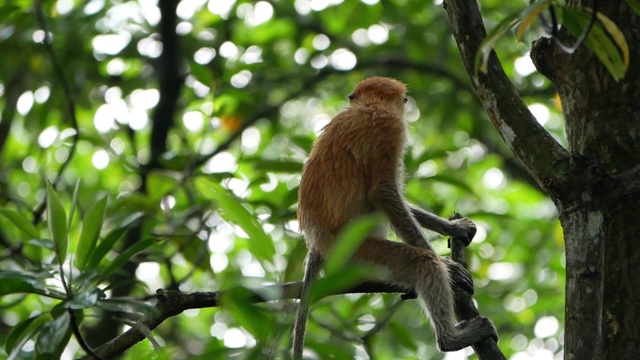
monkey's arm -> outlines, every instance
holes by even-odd
[[[395,185],[395,183],[385,182],[380,182],[370,192],[370,198],[376,205],[380,209],[384,212],[399,236],[403,240],[409,244],[418,247],[425,248],[434,253],[436,253],[426,239],[414,217],[414,208],[407,204]],[[441,258],[448,270],[452,281],[454,284],[470,294],[474,294],[473,282],[472,277],[465,268],[447,258]],[[433,219],[434,218],[444,221],[449,221],[416,208],[422,214],[426,214],[423,218]],[[475,233],[475,225],[465,218],[472,225]],[[455,227],[459,225],[448,225]]]
[[[409,205],[411,213],[422,227],[435,231],[442,235],[452,236],[460,239],[464,239],[465,246],[469,245],[476,233],[476,228],[475,224],[466,218],[451,220],[445,219],[421,209],[413,205]]]
[[[411,212],[410,208],[403,198],[393,180],[385,181],[384,180],[379,182],[370,190],[369,195],[370,200],[381,210],[385,213],[391,224],[400,238],[409,244],[418,247],[426,248],[434,252],[427,240]]]

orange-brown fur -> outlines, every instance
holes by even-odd
[[[397,177],[406,139],[406,123],[399,118],[395,103],[401,103],[407,88],[401,82],[393,81],[391,87],[382,86],[384,78],[373,78],[357,86],[352,95],[356,97],[365,95],[364,101],[355,104],[339,114],[324,128],[323,133],[317,140],[303,169],[302,178],[299,193],[299,221],[302,230],[319,226],[329,231],[333,236],[352,219],[362,214],[375,211],[375,205],[368,200],[368,193],[376,179],[388,176]],[[324,249],[332,244],[308,244]],[[321,239],[329,242],[333,239]]]
[[[386,224],[382,224],[365,239],[353,255],[353,259],[381,266],[388,270],[389,276],[386,281],[416,290],[421,301],[432,320],[440,348],[444,351],[465,347],[484,337],[495,335],[492,324],[484,318],[465,324],[455,325],[451,282],[471,283],[467,273],[450,262],[445,262],[432,250],[418,224],[444,234],[466,237],[469,242],[475,233],[475,226],[467,219],[449,221],[409,205],[402,196],[403,161],[408,127],[402,117],[407,87],[393,78],[373,77],[358,83],[350,97],[350,107],[340,113],[326,126],[314,145],[308,159],[303,168],[299,194],[298,219],[310,252],[294,334],[294,357],[300,358],[308,305],[303,298],[319,269],[320,259],[328,254],[342,228],[359,215],[375,212],[383,213],[405,244],[386,240]]]

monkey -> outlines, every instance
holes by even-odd
[[[408,289],[414,289],[422,306],[429,317],[436,335],[437,345],[442,352],[455,351],[474,344],[488,337],[497,338],[496,330],[489,319],[480,317],[458,323],[455,320],[452,284],[473,294],[472,279],[466,269],[448,258],[440,258],[425,238],[420,226],[441,234],[462,238],[468,246],[476,232],[475,224],[468,219],[447,220],[411,205],[404,198],[404,165],[402,160],[406,150],[407,124],[403,119],[407,88],[404,83],[388,77],[371,77],[359,83],[348,97],[350,105],[329,122],[315,142],[303,167],[299,190],[298,221],[308,249],[300,301],[297,309],[293,335],[293,359],[301,359],[309,309],[309,289],[319,274],[323,260],[334,244],[340,230],[352,220],[364,214],[381,213],[386,221],[377,227],[366,237],[352,255],[351,261],[375,265],[386,270],[384,281]],[[389,224],[404,243],[386,239]]]

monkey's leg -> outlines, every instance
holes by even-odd
[[[304,340],[306,329],[306,325],[309,314],[310,300],[310,289],[318,276],[322,266],[322,257],[320,253],[315,250],[310,249],[306,260],[304,277],[298,307],[296,313],[293,334],[293,342],[292,359],[297,360],[302,359],[302,355],[304,344]]]
[[[443,351],[455,351],[474,344],[487,337],[495,336],[495,330],[492,323],[488,319],[480,317],[459,324],[455,322],[453,299],[448,268],[442,260],[434,253],[428,250],[384,239],[369,238],[365,240],[354,254],[354,260],[379,265],[389,270],[388,277],[383,280],[396,284],[414,288],[423,307],[430,317],[432,325],[436,333],[438,347]]]

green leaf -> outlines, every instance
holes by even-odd
[[[625,3],[630,7],[638,14],[640,15],[640,1],[629,0],[625,0]]]
[[[418,348],[416,341],[413,337],[412,334],[404,324],[400,324],[394,321],[388,323],[390,333],[392,334],[394,339],[400,344],[412,351],[415,352]]]
[[[99,278],[98,282],[102,282],[109,276],[113,273],[122,268],[129,260],[132,256],[152,245],[156,242],[156,239],[148,238],[137,242],[120,255],[114,259],[114,261],[104,270]]]
[[[358,218],[350,223],[342,230],[338,236],[335,244],[326,258],[325,269],[326,274],[328,275],[340,272],[349,261],[353,253],[369,234],[378,226],[382,223],[382,218],[377,214],[370,214]]]
[[[148,187],[149,197],[154,200],[155,203],[175,190],[179,183],[178,179],[168,175],[167,173],[157,171],[150,174],[147,179],[148,183]]]
[[[45,279],[34,276],[30,274],[19,272],[7,271],[9,272],[0,272],[0,296],[19,293],[30,293],[41,294],[45,292]]]
[[[27,244],[32,245],[32,246],[46,249],[50,250],[54,250],[55,248],[55,243],[50,239],[33,239],[28,241],[27,240]]]
[[[48,316],[42,316],[45,314],[38,314],[24,321],[13,328],[7,338],[5,346],[6,353],[9,354],[8,360],[18,359],[21,349],[24,345],[48,320]]]
[[[620,51],[605,32],[601,24],[597,21],[591,29],[584,42],[585,45],[595,53],[598,58],[607,69],[615,80],[618,81],[624,77],[626,70],[625,63]],[[563,15],[564,23],[570,32],[578,37],[588,25],[592,17],[592,13],[567,8],[563,8]]]
[[[326,274],[313,285],[310,291],[310,297],[312,302],[340,291],[346,290],[358,284],[367,279],[370,279],[377,269],[370,265],[360,263],[358,264],[348,264],[340,269],[340,271]]]
[[[128,230],[131,225],[141,217],[144,214],[139,212],[129,216],[122,222],[120,227],[114,229],[102,240],[91,254],[90,259],[84,269],[93,269],[97,268],[101,261],[112,248],[116,241],[120,239],[124,233]]]
[[[520,21],[520,13],[516,13],[508,16],[501,21],[490,31],[482,42],[476,54],[474,73],[477,75],[478,71],[485,73],[487,72],[488,59],[495,44],[514,26]]]
[[[521,41],[525,31],[527,30],[532,22],[537,19],[541,12],[545,10],[548,7],[549,3],[542,2],[539,6],[534,7],[528,14],[523,14],[522,19],[520,23],[516,34],[516,38]]]
[[[73,299],[65,304],[65,308],[74,310],[88,308],[96,305],[101,294],[98,288],[92,288],[74,295]]]
[[[47,183],[46,191],[47,209],[46,208],[48,226],[50,234],[56,246],[56,253],[59,263],[63,263],[66,257],[68,243],[67,238],[66,213],[62,204],[50,183]]]
[[[36,351],[40,354],[55,354],[59,347],[62,341],[65,337],[69,329],[70,321],[70,317],[69,313],[65,311],[60,316],[44,325],[36,341]]]
[[[624,35],[622,32],[614,22],[603,14],[599,12],[597,12],[598,19],[610,36],[614,41],[622,55],[625,73],[628,68],[630,57],[628,44]]]
[[[77,204],[80,185],[80,180],[79,178],[76,182],[71,201],[71,206],[68,218],[67,227],[69,230],[71,227],[71,225],[75,211]]]
[[[201,193],[209,196],[215,200],[219,208],[219,213],[222,218],[239,226],[246,232],[249,237],[248,246],[249,251],[260,260],[267,261],[272,261],[275,254],[275,249],[271,238],[267,236],[259,221],[242,206],[242,201],[235,196],[231,192],[220,185],[212,182],[205,178],[201,177],[196,180],[196,186]]]
[[[237,287],[228,291],[223,297],[222,302],[225,308],[229,310],[233,318],[237,322],[258,339],[266,339],[273,330],[273,317],[271,313],[249,301],[253,296],[253,292],[247,288],[241,287]]]
[[[39,234],[37,230],[34,225],[21,214],[15,210],[6,208],[2,208],[0,211],[0,215],[4,216],[8,220],[12,223],[19,229],[26,233],[29,236],[36,239],[39,238]]]
[[[96,202],[87,213],[82,222],[82,228],[76,250],[76,256],[75,260],[76,264],[80,270],[84,270],[87,263],[96,245],[103,222],[105,211],[107,204],[108,196],[105,194],[96,201]]]
[[[356,347],[346,347],[336,341],[333,342],[329,341],[318,342],[311,339],[308,340],[305,345],[314,350],[318,354],[318,358],[323,359],[352,359],[356,358],[353,349]]]
[[[209,87],[211,87],[215,83],[212,76],[210,68],[199,64],[192,61],[193,62],[189,62],[189,67],[190,73],[194,76],[196,80]]]
[[[534,16],[544,10],[554,0],[545,0],[536,2],[508,16],[498,23],[487,35],[481,44],[476,55],[474,72],[477,74],[478,70],[484,73],[487,72],[488,59],[492,50],[497,41],[504,37],[505,34],[517,24],[524,20],[525,23],[521,27],[518,36],[519,39],[533,17]]]
[[[149,317],[155,316],[159,314],[158,309],[148,303],[132,299],[106,299],[97,301],[97,306],[107,311],[120,312],[125,312],[139,314]]]

